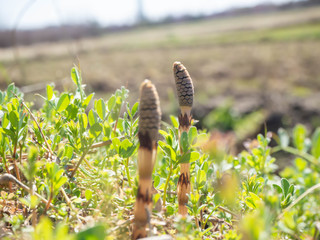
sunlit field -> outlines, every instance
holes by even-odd
[[[144,237],[151,240],[192,239],[262,240],[271,239],[320,239],[319,181],[320,175],[320,8],[306,8],[273,13],[202,20],[179,23],[140,26],[126,31],[107,33],[101,37],[0,49],[0,239],[70,240],[137,239]]]

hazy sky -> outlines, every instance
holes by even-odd
[[[89,21],[97,21],[103,26],[114,24],[129,24],[135,22],[137,14],[137,0],[33,0],[0,0],[0,27],[12,28],[25,5],[30,4],[19,24],[19,29],[35,28],[53,25],[58,25],[62,23],[74,22],[79,23]],[[187,14],[197,15],[200,14],[208,14],[221,11],[233,7],[246,6],[250,6],[265,2],[267,0],[141,0],[143,3],[143,9],[145,16],[152,20],[159,20],[167,16],[179,16]],[[289,0],[272,0],[268,2],[279,3],[286,2]]]

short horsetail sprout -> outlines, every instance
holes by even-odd
[[[139,117],[139,130],[138,134],[140,145],[138,152],[138,161],[139,183],[134,212],[134,219],[133,234],[132,238],[135,239],[146,237],[147,235],[146,227],[149,221],[152,210],[152,174],[156,158],[157,144],[160,126],[161,114],[158,94],[154,85],[149,80],[145,80],[141,85],[140,92]]]
[[[182,132],[188,132],[191,125],[192,116],[191,115],[191,111],[193,103],[194,89],[191,77],[185,67],[179,62],[175,62],[173,65],[174,77],[175,77],[177,93],[179,99],[179,103],[181,112],[179,116],[179,132],[181,137]],[[190,163],[181,163],[180,166],[180,175],[177,186],[178,198],[179,207],[177,212],[183,216],[187,216],[188,212],[186,204],[188,203],[188,196],[186,195],[190,193]],[[183,150],[180,148],[181,154]]]
[[[184,66],[184,65],[179,62],[175,62],[173,66],[173,68],[176,84],[177,93],[178,97],[182,116],[183,115],[185,114],[190,115],[193,103],[194,89],[193,85],[192,80],[187,70]]]

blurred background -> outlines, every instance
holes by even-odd
[[[36,105],[42,101],[35,93],[45,94],[45,85],[53,83],[59,91],[73,89],[70,71],[73,64],[80,64],[83,78],[87,92],[95,91],[95,98],[107,99],[115,90],[125,85],[130,91],[130,103],[137,101],[140,82],[147,78],[156,84],[160,97],[165,120],[171,114],[176,114],[178,109],[172,67],[173,61],[181,61],[187,68],[194,81],[195,91],[194,118],[199,120],[199,126],[211,129],[217,128],[222,131],[236,130],[239,139],[243,139],[264,129],[265,122],[269,131],[275,131],[279,126],[290,127],[299,122],[305,124],[311,129],[320,125],[320,0],[293,1],[283,0],[264,1],[260,0],[164,0],[160,1],[142,0],[119,0],[115,1],[103,0],[0,0],[0,87],[3,91],[9,83],[14,82],[25,94],[26,99],[34,101]]]

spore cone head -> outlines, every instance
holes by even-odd
[[[177,93],[180,107],[184,106],[191,107],[192,107],[193,103],[194,89],[192,80],[188,72],[182,63],[178,62],[174,62],[173,66],[173,70],[176,84]]]
[[[160,127],[161,113],[159,99],[157,91],[154,85],[149,80],[145,80],[141,85],[140,92],[139,118],[139,134],[140,146],[143,146],[149,148],[151,147],[151,142],[158,140],[158,134]]]

